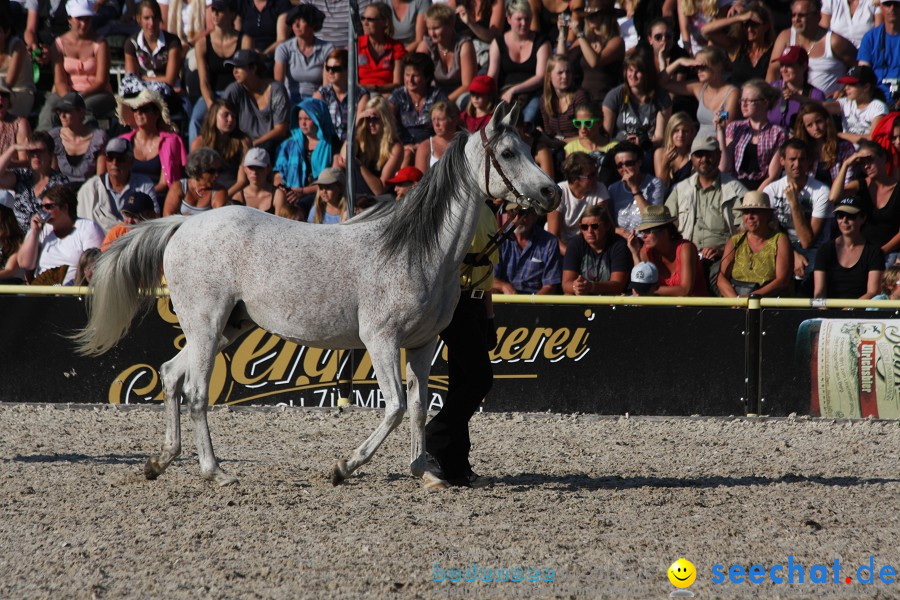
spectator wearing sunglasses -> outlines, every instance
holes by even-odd
[[[866,240],[862,233],[867,217],[868,203],[858,195],[842,199],[834,210],[840,236],[822,246],[815,259],[814,284],[814,298],[825,298],[870,299],[881,292],[884,263],[884,256],[877,244]]]
[[[51,135],[42,131],[36,131],[30,137],[28,143],[10,145],[0,155],[0,188],[12,191],[15,197],[14,212],[19,225],[27,233],[32,216],[39,212],[40,196],[43,190],[70,182],[64,174],[53,168],[53,156],[55,152],[55,145]],[[9,168],[18,155],[27,156],[28,166],[19,168]]]
[[[624,236],[635,230],[641,221],[641,212],[651,205],[661,205],[664,200],[665,187],[659,178],[642,172],[642,153],[640,148],[628,142],[621,142],[608,154],[608,160],[612,160],[621,179],[612,184],[609,189],[612,213],[616,222],[616,233]]]
[[[163,216],[169,216],[177,214],[189,216],[203,213],[211,209],[224,206],[227,201],[227,190],[218,184],[218,178],[225,165],[223,160],[219,153],[211,149],[202,148],[188,155],[187,165],[185,169],[187,177],[182,179],[179,183],[169,188],[164,207]]]
[[[580,235],[571,241],[564,259],[562,284],[564,293],[568,295],[618,295],[625,291],[628,280],[628,274],[632,267],[632,258],[625,239],[615,233],[615,225],[604,205],[594,205],[586,208],[579,221]]]
[[[42,212],[31,217],[28,232],[18,254],[19,265],[26,270],[35,269],[36,278],[46,271],[58,270],[59,275],[41,283],[70,285],[74,283],[77,269],[82,252],[90,248],[99,248],[102,243],[104,235],[102,228],[92,221],[78,218],[76,213],[77,199],[75,190],[65,184],[46,189],[42,192],[40,206]]]
[[[332,44],[318,38],[315,34],[321,30],[325,15],[316,7],[306,4],[302,4],[291,9],[287,16],[287,23],[295,36],[277,46],[274,55],[274,79],[282,83],[287,90],[291,104],[297,104],[303,99],[311,97],[323,80],[323,72],[327,58],[334,49]]]
[[[829,200],[834,203],[849,195],[859,194],[870,199],[870,210],[866,216],[866,226],[863,230],[864,237],[869,241],[879,246],[886,257],[885,266],[893,265],[900,254],[900,189],[896,172],[887,172],[887,153],[879,144],[863,139],[859,150],[842,163],[840,170],[832,185]],[[851,168],[859,173],[861,177],[851,179],[846,176]]]
[[[132,144],[134,160],[133,169],[137,173],[146,175],[154,182],[156,193],[161,196],[165,194],[170,185],[178,181],[183,175],[186,153],[185,145],[180,135],[174,132],[168,106],[158,92],[146,88],[133,98],[117,97],[119,121],[133,129],[121,136]]]
[[[562,192],[560,203],[556,210],[547,214],[546,230],[558,238],[561,253],[566,255],[568,243],[579,235],[578,225],[580,218],[588,207],[596,205],[605,205],[609,198],[609,193],[605,185],[598,180],[597,164],[587,153],[576,152],[566,157],[562,169],[566,180],[558,184]]]
[[[361,18],[364,32],[357,40],[358,68],[358,83],[373,92],[388,94],[403,84],[403,68],[401,60],[406,54],[405,46],[393,38],[392,8],[384,2],[375,2],[363,7]]]
[[[350,128],[347,123],[348,107],[347,103],[349,87],[348,74],[348,54],[346,49],[341,48],[332,51],[326,58],[324,69],[325,75],[325,83],[314,92],[313,97],[323,101],[327,107],[337,136],[341,142],[346,141],[347,132]],[[356,95],[358,103],[356,114],[361,115],[365,109],[370,97],[368,92],[364,87],[356,86]]]
[[[610,142],[609,137],[602,124],[602,114],[596,103],[587,102],[579,104],[575,107],[574,116],[572,120],[572,125],[577,131],[577,137],[567,143],[564,149],[567,156],[577,152],[588,153],[597,163],[599,169],[608,150],[616,144]]]
[[[134,162],[132,144],[124,138],[114,138],[106,144],[105,153],[107,173],[90,177],[78,190],[78,217],[93,220],[106,232],[124,220],[122,212],[126,199],[139,192],[151,198],[155,211],[159,212],[159,204],[152,180],[145,175],[132,171]]]

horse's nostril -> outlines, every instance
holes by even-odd
[[[544,198],[553,198],[555,195],[555,186],[546,186],[541,189],[541,193]]]

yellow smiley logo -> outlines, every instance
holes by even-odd
[[[671,565],[667,571],[668,577],[673,586],[680,588],[686,588],[693,584],[696,578],[697,572],[693,564],[684,558],[680,558]]]

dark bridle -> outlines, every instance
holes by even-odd
[[[529,200],[516,189],[512,182],[503,171],[492,149],[485,133],[485,127],[480,130],[482,145],[486,158],[484,162],[485,170],[485,191],[489,197],[493,197],[489,188],[490,184],[489,179],[491,164],[503,181],[508,191],[512,193],[519,203]]]

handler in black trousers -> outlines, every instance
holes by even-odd
[[[488,353],[496,344],[496,334],[493,324],[493,308],[490,291],[493,283],[493,265],[498,259],[498,252],[495,247],[480,264],[473,266],[464,262],[461,271],[461,295],[450,324],[439,334],[448,349],[449,383],[442,409],[426,426],[426,450],[430,456],[429,473],[426,473],[426,487],[441,488],[451,485],[481,487],[489,482],[475,474],[468,459],[471,446],[468,423],[493,385],[493,373]],[[486,204],[482,209],[476,233],[468,257],[469,261],[483,249],[497,232],[496,219]]]

